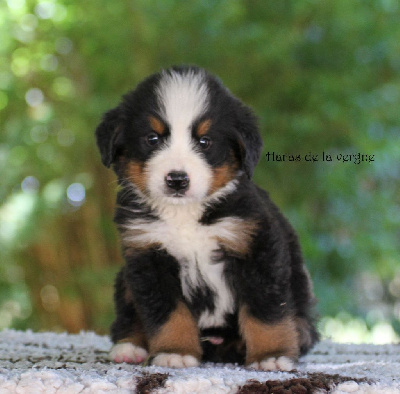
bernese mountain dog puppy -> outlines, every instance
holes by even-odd
[[[218,79],[200,68],[183,66],[170,68],[150,76],[124,97],[120,105],[106,113],[96,131],[97,141],[103,164],[114,169],[119,183],[115,221],[120,234],[125,265],[117,277],[115,288],[116,319],[111,328],[113,346],[110,356],[116,362],[142,363],[148,356],[154,365],[169,367],[191,367],[199,365],[200,361],[237,362],[261,370],[291,370],[297,358],[308,351],[318,339],[312,310],[314,298],[308,273],[304,265],[296,233],[265,192],[250,180],[263,148],[254,113],[227,90]]]

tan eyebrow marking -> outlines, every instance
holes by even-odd
[[[149,120],[151,128],[158,134],[162,135],[166,130],[166,126],[160,120],[153,116],[149,116]]]
[[[211,119],[207,119],[203,121],[197,126],[196,133],[199,137],[204,135],[207,134],[208,131],[211,125]]]

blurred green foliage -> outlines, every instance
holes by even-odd
[[[272,161],[263,156],[255,173],[255,181],[268,190],[299,232],[305,256],[313,278],[321,316],[335,316],[341,312],[363,318],[367,328],[386,320],[400,333],[400,185],[400,125],[399,120],[400,84],[400,3],[396,0],[296,0],[257,1],[253,0],[190,1],[166,0],[79,1],[75,0],[8,0],[0,3],[0,160],[2,172],[0,187],[0,327],[7,327],[77,331],[84,328],[106,333],[112,318],[112,279],[121,262],[117,237],[112,223],[113,205],[116,185],[112,173],[101,166],[93,135],[102,113],[118,103],[120,96],[149,74],[174,64],[198,64],[218,75],[234,94],[253,107],[258,116],[265,144],[264,153],[301,155],[302,161]],[[323,152],[337,158],[338,154],[373,154],[372,162],[321,161]],[[315,163],[303,159],[310,152],[319,158]]]

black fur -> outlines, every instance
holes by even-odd
[[[289,316],[302,319],[303,326],[298,328],[300,338],[301,354],[305,354],[318,338],[312,310],[314,299],[308,274],[304,265],[296,233],[265,192],[252,183],[251,178],[262,151],[262,142],[253,113],[237,99],[214,77],[206,74],[206,78],[210,100],[208,109],[202,119],[197,119],[193,129],[203,118],[212,120],[209,135],[213,138],[214,149],[203,153],[206,161],[213,169],[225,164],[233,168],[237,182],[236,190],[205,206],[199,223],[204,226],[211,226],[226,218],[240,218],[247,222],[257,222],[257,232],[252,235],[249,251],[241,254],[220,246],[210,264],[223,264],[223,274],[234,299],[235,311],[226,315],[224,325],[201,330],[200,337],[216,336],[225,338],[223,344],[215,345],[206,340],[202,342],[204,360],[243,362],[245,349],[238,325],[238,311],[240,306],[246,306],[251,316],[266,324],[274,324]],[[117,342],[129,337],[137,330],[141,330],[150,338],[165,324],[179,302],[185,302],[196,321],[204,311],[213,312],[218,289],[213,289],[200,278],[189,300],[184,296],[179,274],[183,266],[194,262],[179,261],[160,245],[136,248],[123,241],[122,245],[126,264],[117,278],[115,296],[117,317],[112,327],[112,341]],[[126,164],[132,160],[144,164],[158,152],[146,145],[144,137],[151,131],[147,116],[159,116],[160,110],[155,88],[161,79],[161,74],[155,74],[144,81],[132,92],[128,93],[118,107],[106,113],[96,132],[97,142],[104,165],[108,167],[113,164],[121,189],[118,194],[115,221],[123,238],[126,224],[130,221],[143,220],[156,222],[161,219],[126,177]],[[202,72],[199,68],[175,67],[171,71],[183,73],[190,71]],[[170,131],[166,123],[166,131],[162,138],[168,138]]]

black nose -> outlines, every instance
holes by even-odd
[[[166,177],[165,176],[165,181],[168,187],[174,190],[179,191],[183,191],[187,189],[189,185],[189,177],[187,173],[186,172],[178,171],[173,171],[169,173],[168,173]]]

